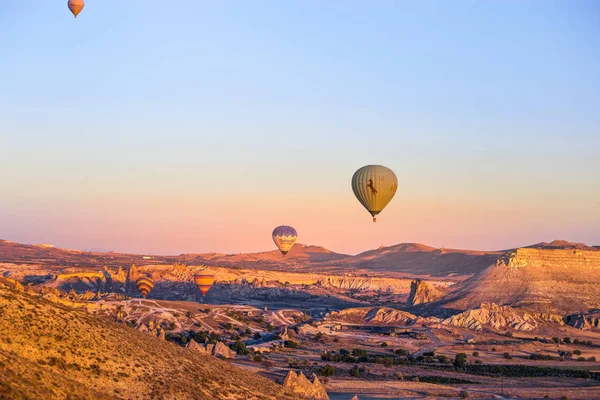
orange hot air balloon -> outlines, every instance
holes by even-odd
[[[151,278],[147,277],[141,277],[137,279],[136,284],[138,290],[142,295],[145,299],[147,295],[153,288],[153,281]]]
[[[206,273],[202,273],[194,275],[194,282],[197,286],[201,292],[203,296],[205,296],[209,289],[210,289],[214,282],[214,275]]]
[[[77,16],[81,11],[84,7],[84,0],[69,0],[68,3],[68,7],[73,14],[76,19]]]

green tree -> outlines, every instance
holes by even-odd
[[[349,374],[354,377],[359,378],[360,376],[360,372],[359,367],[360,366],[356,365],[351,369],[349,370]]]
[[[455,356],[454,363],[453,363],[456,368],[462,368],[466,365],[467,359],[467,355],[464,353],[457,353]]]
[[[247,355],[249,352],[244,342],[243,342],[239,340],[232,345],[232,350],[236,351],[237,354],[243,355]]]

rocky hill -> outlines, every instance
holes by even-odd
[[[345,270],[352,270],[357,272],[378,273],[389,275],[396,274],[407,277],[430,276],[442,277],[455,276],[467,276],[478,272],[503,255],[503,251],[494,252],[448,249],[438,249],[415,243],[404,243],[388,247],[383,247],[344,258],[332,260],[325,264],[318,264],[322,267],[327,267],[328,271]]]
[[[508,306],[499,306],[493,303],[483,303],[478,308],[469,310],[446,319],[441,324],[476,330],[481,330],[485,328],[496,331],[500,330],[509,329],[524,331],[531,331],[537,328],[538,323],[535,317],[525,311],[512,308]]]
[[[520,248],[506,255],[484,270],[456,286],[454,290],[442,299],[431,305],[460,311],[476,308],[482,303],[494,303],[499,305],[523,308],[536,313],[556,313],[562,315],[577,313],[600,307],[600,252],[596,251],[573,249],[566,250],[562,249],[555,250]]]
[[[224,254],[218,253],[196,254],[185,254],[178,257],[179,262],[193,263],[195,264],[199,263],[223,266],[237,266],[254,267],[277,266],[283,264],[295,264],[300,263],[305,264],[320,263],[324,263],[349,257],[348,255],[336,253],[320,246],[308,245],[297,243],[284,258],[278,250],[264,252],[240,254]]]
[[[0,399],[145,399],[149,398],[188,399],[299,399],[300,395],[292,395],[280,386],[260,376],[240,369],[197,351],[192,351],[120,324],[65,307],[0,284],[0,381]]]
[[[383,325],[409,325],[415,322],[419,318],[411,313],[400,310],[384,307],[358,307],[356,308],[350,308],[339,311],[335,311],[328,314],[327,319],[333,321],[354,324]]]

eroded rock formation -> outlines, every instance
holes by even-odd
[[[414,323],[418,318],[418,317],[408,312],[403,311],[386,307],[361,307],[357,308],[351,308],[332,312],[328,314],[327,318],[334,321],[353,323],[365,323],[375,325],[408,325]]]
[[[581,313],[570,315],[565,318],[565,323],[575,328],[580,329],[589,329],[596,328],[600,327],[600,310],[596,310],[588,313]]]
[[[315,400],[330,400],[325,389],[314,373],[312,377],[313,381],[312,383],[301,371],[297,374],[292,370],[290,370],[281,385],[299,396],[301,396]]]
[[[409,297],[407,301],[407,306],[414,306],[420,304],[426,303],[440,299],[444,294],[443,292],[432,285],[421,279],[417,279],[413,281],[412,280],[411,284]]]
[[[499,306],[493,303],[482,303],[478,308],[469,310],[446,319],[442,321],[442,324],[476,330],[481,330],[485,328],[496,330],[515,329],[515,330],[528,331],[534,330],[539,325],[535,317],[525,311],[514,309],[508,306]]]
[[[192,339],[187,343],[186,348],[193,351],[197,351],[202,353],[206,353],[206,351],[205,347],[199,344],[193,339]]]

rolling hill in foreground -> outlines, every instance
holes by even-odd
[[[290,395],[280,386],[256,374],[248,372],[199,352],[194,352],[120,324],[65,307],[31,295],[0,285],[0,399],[16,400],[45,398],[68,399],[146,399],[150,398],[179,399],[298,399],[298,395]]]

